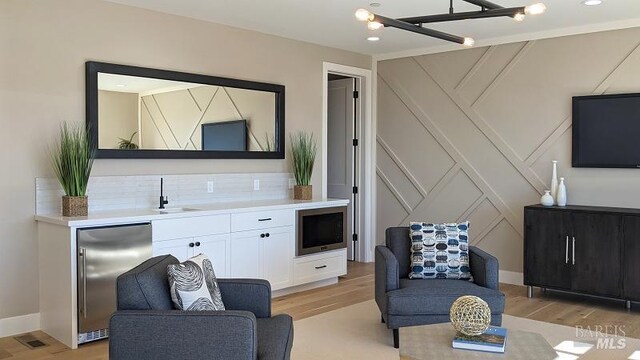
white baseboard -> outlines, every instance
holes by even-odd
[[[523,285],[523,273],[500,270],[499,273],[499,282],[504,283],[516,285]]]
[[[32,313],[32,314],[0,319],[0,337],[6,337],[38,330],[40,330],[40,313]]]

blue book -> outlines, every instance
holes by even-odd
[[[498,353],[504,353],[507,337],[507,330],[504,328],[490,326],[483,334],[475,336],[469,336],[459,333],[457,333],[453,341],[453,348],[491,352]]]

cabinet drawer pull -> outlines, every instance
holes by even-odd
[[[569,262],[569,238],[570,237],[566,236],[566,241],[565,258],[565,263],[568,264]]]
[[[198,247],[202,244],[200,242],[196,242],[195,245],[196,246]]]
[[[572,264],[575,265],[575,260],[576,262],[575,255],[575,244],[576,242],[575,237],[572,237]]]
[[[266,235],[265,233],[266,237],[270,237],[270,233],[266,233]]]
[[[273,219],[271,218],[261,218],[257,220],[260,222],[269,221]]]
[[[190,247],[194,247],[195,246],[194,243],[189,243],[188,246]]]
[[[320,266],[315,266],[315,269],[322,269],[327,267],[327,265],[324,265]]]
[[[261,235],[260,233],[260,237],[263,238],[266,236],[263,232]]]

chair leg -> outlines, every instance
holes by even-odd
[[[385,323],[385,321],[383,316],[381,313],[381,323]]]
[[[394,348],[398,349],[399,347],[399,330],[397,329],[393,329],[393,334]]]

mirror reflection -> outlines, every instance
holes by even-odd
[[[272,92],[220,86],[98,72],[98,149],[155,150],[193,150],[271,152],[276,151],[276,102],[276,93]]]

